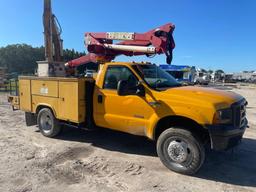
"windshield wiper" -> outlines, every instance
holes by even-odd
[[[162,90],[164,89],[165,90],[169,88],[181,87],[183,85],[181,84],[176,84],[172,85],[164,85],[158,86],[154,89],[159,90],[157,89]]]

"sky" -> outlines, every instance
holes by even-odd
[[[169,22],[175,24],[176,28],[174,34],[176,45],[174,52],[173,64],[182,65],[191,65],[211,70],[222,69],[226,72],[235,72],[247,70],[256,70],[256,0],[163,0],[159,1],[147,0],[109,0],[105,1],[95,0],[76,0],[70,1],[56,0],[52,0],[53,11],[60,22],[63,30],[62,37],[64,41],[64,48],[74,49],[80,51],[85,51],[84,43],[84,32],[110,32],[114,31],[131,32],[145,32]],[[25,43],[35,46],[39,46],[43,45],[43,27],[42,23],[43,5],[43,0],[0,0],[0,48],[9,44]],[[165,63],[165,55],[159,55],[153,58],[139,57],[129,57],[121,56],[115,59],[121,61],[148,61],[163,64]]]

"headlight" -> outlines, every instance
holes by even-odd
[[[219,124],[228,124],[232,123],[232,109],[230,108],[226,109],[224,109],[218,110],[215,114],[214,119],[214,123]]]

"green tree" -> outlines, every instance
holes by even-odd
[[[38,47],[33,47],[29,45],[25,44],[15,44],[13,45],[9,45],[5,47],[1,47],[0,50],[0,67],[6,67],[9,73],[13,72],[17,72],[20,74],[30,74],[34,73],[34,72],[37,67],[37,61],[40,61],[45,60],[44,46]],[[65,49],[62,54],[64,54],[63,59],[65,62],[68,61],[75,59],[85,54],[81,53],[74,50]]]
[[[30,73],[33,73],[35,68],[37,64],[36,61],[45,59],[44,58],[44,49],[43,47],[33,48],[32,46],[24,44],[17,44],[13,45],[9,45],[0,49],[0,66],[8,68],[8,72]]]
[[[208,72],[204,69],[201,69],[201,72],[206,73]]]
[[[217,74],[223,74],[225,72],[223,70],[219,69],[214,72]]]
[[[65,49],[63,52],[63,60],[67,62],[68,61],[78,58],[84,55],[86,54],[81,52],[76,51],[73,49],[69,50],[71,49]]]
[[[208,73],[211,74],[213,73],[213,70],[208,70]]]

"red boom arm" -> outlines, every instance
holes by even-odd
[[[86,41],[85,42],[89,54],[79,58],[71,61],[66,64],[69,67],[74,67],[85,64],[91,62],[99,62],[99,60],[109,61],[114,60],[116,56],[121,55],[131,56],[140,55],[144,55],[148,56],[156,54],[166,54],[167,59],[167,63],[170,64],[172,60],[172,52],[175,47],[174,40],[172,34],[175,28],[173,24],[169,23],[160,27],[147,32],[142,34],[138,33],[86,33],[85,36]],[[125,40],[118,43],[114,44],[113,40]]]

